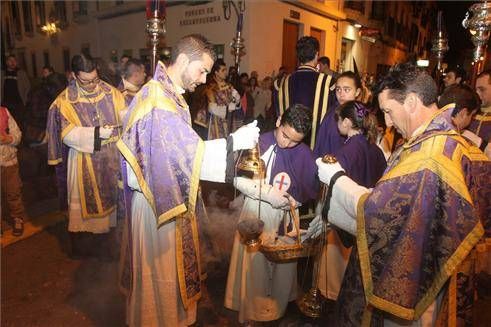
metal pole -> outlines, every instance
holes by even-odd
[[[435,78],[439,83],[442,72],[442,62],[446,53],[449,49],[448,44],[448,40],[445,35],[443,27],[443,22],[442,11],[439,11],[437,18],[437,33],[432,43],[433,43],[431,50],[433,53],[437,61],[436,66],[436,74]]]
[[[147,0],[146,9],[146,14],[147,18],[146,27],[147,32],[150,38],[151,54],[151,73],[153,77],[155,71],[156,65],[158,61],[158,53],[160,38],[164,35],[165,31],[164,23],[165,21],[165,1],[161,0]]]
[[[482,72],[486,58],[487,45],[490,37],[491,29],[491,2],[483,1],[485,2],[473,4],[469,9],[462,23],[463,27],[468,29],[471,34],[471,39],[475,47],[473,55],[473,70],[471,82],[471,86],[474,88],[477,75]],[[473,15],[470,17],[469,13]]]

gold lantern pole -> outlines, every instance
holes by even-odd
[[[231,7],[233,7],[236,14],[238,18],[236,30],[236,35],[231,44],[233,50],[234,58],[234,62],[237,75],[239,75],[240,65],[240,59],[244,52],[244,40],[242,36],[243,21],[245,8],[245,0],[239,0],[236,5],[233,0],[225,0],[223,2],[224,18],[228,21],[231,17]]]
[[[486,58],[487,53],[486,51],[491,31],[491,3],[487,1],[483,1],[485,2],[473,4],[469,9],[462,23],[463,27],[468,29],[471,34],[471,39],[475,47],[473,55],[473,70],[471,82],[471,85],[474,86],[478,74],[482,72]],[[473,15],[470,17],[469,12]]]
[[[431,51],[434,55],[435,59],[437,60],[436,67],[436,74],[435,78],[438,82],[443,72],[442,66],[442,62],[446,53],[448,52],[449,48],[448,44],[448,40],[444,31],[443,22],[442,11],[438,11],[437,20],[437,32],[434,39],[433,39]]]
[[[146,30],[149,35],[151,48],[151,71],[152,77],[154,73],[156,65],[158,61],[158,51],[160,39],[165,33],[165,0],[147,0],[146,7],[146,15],[147,19],[146,26]]]
[[[323,204],[322,213],[322,229],[320,239],[320,250],[318,254],[315,258],[313,270],[312,286],[309,291],[297,300],[297,305],[300,311],[306,316],[313,318],[319,318],[322,313],[322,299],[321,292],[318,286],[319,280],[321,259],[324,247],[327,245],[327,233],[329,229],[328,215],[330,204],[330,193],[327,185],[323,184],[321,186],[321,194],[320,198]],[[334,164],[338,160],[333,156],[328,154],[322,157],[322,163]]]

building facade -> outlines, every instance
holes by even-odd
[[[245,52],[241,59],[241,71],[249,72],[256,69],[262,77],[277,70],[281,66],[286,66],[291,72],[296,66],[295,42],[298,38],[305,35],[311,35],[319,39],[321,47],[320,54],[330,57],[333,70],[352,70],[354,57],[360,72],[376,73],[397,62],[403,61],[411,54],[427,56],[427,47],[432,20],[428,15],[428,2],[315,0],[293,1],[245,1],[245,16],[242,34],[245,40]],[[2,55],[11,53],[16,55],[21,66],[25,67],[31,77],[39,76],[42,66],[50,65],[60,72],[68,70],[71,56],[81,52],[86,52],[112,63],[124,54],[139,58],[149,57],[148,38],[145,29],[145,1],[2,1]],[[166,33],[161,46],[172,47],[179,38],[187,34],[202,33],[214,44],[219,55],[231,66],[234,60],[230,45],[235,35],[237,16],[232,8],[229,20],[225,18],[222,0],[208,1],[167,1],[166,16]],[[49,23],[56,23],[56,32],[50,35],[42,29]]]

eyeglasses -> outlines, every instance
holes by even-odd
[[[98,77],[95,78],[91,80],[84,80],[76,76],[76,78],[80,84],[85,86],[87,85],[94,84],[98,84],[100,82],[100,78]]]
[[[335,89],[336,93],[340,93],[342,92],[346,93],[350,93],[353,89],[350,87],[336,87]]]

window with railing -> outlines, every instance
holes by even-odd
[[[410,39],[409,42],[409,51],[412,52],[415,47],[417,48],[419,34],[419,30],[416,24],[413,23],[411,27]]]
[[[87,16],[88,12],[88,2],[84,1],[74,1],[73,3],[72,1],[73,10],[73,14],[74,18],[78,18],[80,17]]]
[[[374,19],[378,20],[382,20],[385,18],[386,14],[386,2],[382,1],[373,1],[372,3],[372,7],[371,18]]]
[[[60,28],[64,28],[68,26],[68,22],[67,15],[66,5],[65,1],[61,0],[56,0],[54,3],[55,14]]]
[[[14,35],[17,39],[21,39],[22,37],[21,24],[21,20],[19,6],[19,2],[12,1],[11,3],[10,1],[11,7],[11,14],[13,25]]]
[[[361,12],[359,13],[364,13],[365,11],[365,2],[363,1],[348,1],[348,0],[344,2],[344,8],[352,9],[353,10]]]
[[[23,1],[22,4],[23,17],[24,25],[24,30],[27,34],[31,34],[34,32],[33,27],[32,19],[31,2],[27,1]]]
[[[389,17],[387,20],[387,24],[386,33],[389,37],[395,38],[395,21],[393,17]]]
[[[42,1],[36,1],[34,2],[35,14],[35,20],[37,29],[40,31],[42,26],[46,25],[46,20],[45,3]]]
[[[45,50],[43,53],[43,58],[44,66],[50,66],[50,57],[49,50]]]
[[[5,17],[4,21],[1,23],[3,24],[2,29],[2,39],[5,39],[5,45],[6,49],[11,49],[15,47],[14,38],[12,34],[12,26],[9,17]]]
[[[31,54],[31,59],[32,73],[33,77],[37,77],[37,66],[36,55],[35,51],[32,51]]]

